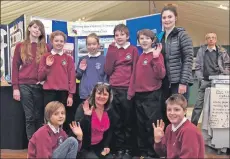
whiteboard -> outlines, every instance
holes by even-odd
[[[224,87],[226,88],[211,88],[211,92],[210,107],[210,124],[211,128],[229,128],[229,91],[229,86]]]

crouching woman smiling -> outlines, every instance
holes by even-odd
[[[83,134],[84,132],[82,147],[81,151],[79,154],[78,158],[110,158],[110,150],[109,146],[111,138],[112,133],[111,118],[108,112],[110,106],[113,98],[112,91],[109,85],[109,84],[100,82],[96,84],[89,98],[82,103],[78,108],[75,115],[75,121],[79,122],[82,128]]]

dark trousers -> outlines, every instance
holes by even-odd
[[[157,157],[155,152],[153,148],[154,141],[153,138],[153,130],[152,123],[156,124],[157,120],[158,120],[162,119],[162,115],[161,104],[162,93],[161,89],[149,92],[144,92],[136,93],[135,98],[135,105],[137,120],[137,132],[138,130],[137,137],[138,148],[141,156],[142,155],[156,157]]]
[[[166,106],[165,102],[170,96],[174,94],[178,94],[179,84],[180,83],[171,84],[171,87],[167,77],[165,77],[162,83],[162,85],[163,97],[161,103],[162,101],[162,107],[163,119],[165,123],[165,129],[170,123],[170,122],[167,117],[166,110]],[[187,84],[187,89],[186,93],[183,94],[183,95],[187,100],[188,102],[189,96],[189,87]]]
[[[105,156],[101,155],[101,153],[104,149],[104,147],[103,142],[101,142],[95,145],[91,145],[88,149],[82,148],[78,156],[77,157],[77,158],[82,159],[112,159],[113,157],[110,153]]]
[[[197,100],[194,107],[192,114],[191,121],[193,124],[197,126],[198,124],[199,119],[202,111],[203,109],[204,102],[205,90],[206,88],[211,87],[211,81],[203,80],[200,83],[200,85],[198,93]]]
[[[134,113],[133,100],[128,100],[127,97],[127,89],[121,89],[113,88],[113,100],[112,105],[111,112],[113,116],[114,123],[114,127],[112,143],[112,147],[117,151],[119,150],[123,150],[127,149],[131,150],[133,141],[132,140],[132,128],[134,123],[133,118],[134,120]]]
[[[68,91],[64,91],[50,90],[44,90],[44,101],[45,107],[49,102],[54,101],[58,101],[64,104],[66,111],[66,120],[63,125],[63,129],[65,130],[67,134],[70,134],[71,132],[69,125],[73,120],[74,122],[74,118],[76,110],[74,103],[71,107],[67,106]]]
[[[42,85],[37,85],[21,84],[20,86],[19,84],[20,94],[21,98],[20,101],[23,107],[25,115],[26,127],[26,132],[28,140],[31,138],[34,133],[35,132],[41,127],[44,122],[44,113],[43,94]]]

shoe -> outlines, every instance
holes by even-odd
[[[115,155],[115,159],[122,159],[124,154],[124,151],[120,150],[121,151],[117,151]]]
[[[157,158],[153,158],[149,156],[140,156],[140,159],[155,159]]]
[[[125,150],[125,152],[122,159],[132,159],[131,152],[129,150]]]

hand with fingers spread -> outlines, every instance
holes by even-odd
[[[85,71],[87,67],[87,63],[86,59],[83,59],[80,63],[79,68],[84,71]]]
[[[71,125],[70,123],[69,125],[74,134],[76,135],[78,140],[81,141],[82,141],[83,134],[82,130],[80,126],[80,125],[79,121],[77,124],[76,121],[72,121]]]
[[[46,57],[46,64],[47,66],[51,66],[54,62],[54,56],[52,55],[50,55]]]
[[[157,125],[156,127],[154,123],[151,125],[153,125],[154,133],[154,137],[155,143],[157,143],[161,142],[161,140],[164,135],[164,129],[165,125],[162,119],[160,120],[161,121],[157,120]]]
[[[67,99],[67,106],[70,107],[72,106],[73,102],[73,98],[69,97]]]
[[[13,98],[18,101],[20,101],[20,91],[18,89],[14,89],[16,90],[13,90]]]
[[[154,48],[152,48],[153,55],[153,58],[158,58],[161,52],[162,48],[162,44],[160,43],[156,45],[158,46]]]
[[[102,152],[101,151],[101,155],[105,156],[106,155],[110,153],[110,148],[104,148]]]
[[[88,100],[85,100],[84,104],[83,105],[84,114],[87,115],[91,116],[89,115],[91,115],[93,110],[93,106],[90,107]]]

